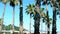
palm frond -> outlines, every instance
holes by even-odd
[[[18,2],[20,1],[16,0],[14,2],[15,5],[18,5],[20,3]]]
[[[10,1],[8,0],[3,0],[1,1],[5,4]]]
[[[34,14],[35,12],[34,13],[35,8],[35,5],[33,4],[29,4],[25,10],[26,10],[26,13],[30,14]]]
[[[14,1],[10,0],[10,6],[14,7],[15,6]]]

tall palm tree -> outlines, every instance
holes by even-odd
[[[20,19],[20,29],[19,27],[20,34],[23,34],[23,5],[22,1],[24,0],[19,0],[20,4],[20,13],[19,17]]]
[[[31,18],[34,17],[35,13],[35,5],[33,4],[29,4],[26,9],[27,14],[30,14],[30,34],[31,32]],[[44,17],[45,15],[44,11],[43,13],[44,8],[40,8],[40,18]]]
[[[30,14],[30,34],[31,34],[31,25],[32,15],[34,14],[35,6],[34,4],[29,4],[26,9],[27,14]]]
[[[48,10],[48,6],[49,2],[47,2],[51,0],[43,0],[43,5],[46,5],[46,9],[47,17],[46,15],[47,19],[48,27],[47,25],[48,29],[48,30],[47,34],[50,34],[50,28],[49,19]]]
[[[57,9],[56,9],[57,7],[60,11],[60,0],[54,0],[53,3],[54,1],[53,5],[54,9],[53,14],[53,22],[52,26],[53,24],[52,30],[52,34],[57,34],[56,29],[56,17]],[[58,4],[57,5],[57,3],[58,3]]]
[[[53,13],[53,19],[52,30],[52,34],[57,34],[56,29],[56,12],[58,16],[58,13],[60,16],[60,11],[59,13],[60,9],[60,0],[51,0],[50,4],[52,5],[50,6],[54,8]],[[57,8],[59,9],[56,9]]]
[[[4,21],[4,17],[5,13],[6,5],[9,1],[10,0],[0,0],[3,2],[4,6],[4,10],[2,14],[2,24]],[[1,31],[0,33],[2,34]],[[1,25],[1,27],[2,27],[2,26]],[[2,29],[1,28],[1,30],[2,30]]]
[[[4,20],[4,16],[6,7],[6,5],[9,0],[2,0],[2,1],[4,5],[4,10],[2,16],[3,21]]]
[[[56,11],[57,13],[57,16],[58,14],[60,19],[60,0],[55,0],[59,3],[57,4],[58,8]]]
[[[48,29],[47,30],[47,34],[50,34],[50,27],[49,29],[51,22],[52,24],[52,18],[48,18],[49,20],[49,22],[47,21],[47,17],[44,17],[43,20],[44,23],[45,21],[45,25],[46,24]]]
[[[48,18],[49,19],[49,22],[47,21],[47,15],[45,11],[42,11],[40,10],[40,18],[43,18],[42,22],[43,21],[43,23],[45,23],[47,25],[47,28],[48,28],[48,23],[50,25],[52,23],[52,18]],[[49,32],[50,32],[50,28],[49,28]],[[48,30],[48,29],[47,30]],[[47,32],[48,32],[48,31]]]
[[[36,8],[35,13],[36,13],[34,17],[34,31],[35,29],[34,34],[40,34],[39,30],[40,22],[40,17],[39,13],[40,11],[40,7],[41,3],[39,2],[42,0],[36,0]]]
[[[14,34],[14,22],[15,10],[15,6],[14,1],[16,0],[11,1],[13,0],[10,0],[10,4],[13,8],[13,16],[12,21],[13,19],[12,24],[12,34]]]
[[[52,29],[52,34],[57,34],[56,29],[56,11],[57,5],[56,0],[52,0],[51,2],[51,6],[54,8],[53,13],[53,18]]]
[[[15,5],[18,5],[18,1],[16,0],[10,0],[10,6],[14,7],[13,8],[13,14],[12,21],[13,19],[12,24],[12,34],[14,34],[14,28],[15,16]]]
[[[52,34],[57,34],[56,29],[56,7],[54,6],[53,16],[53,20],[52,29]],[[54,4],[55,6],[55,2],[54,0]]]

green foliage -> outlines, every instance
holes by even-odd
[[[29,14],[33,14],[34,17],[35,13],[35,5],[33,4],[29,4],[26,9],[26,13]],[[45,8],[40,8],[40,18],[44,17],[45,16],[44,9]]]
[[[43,19],[43,23],[44,21],[47,25],[47,23],[52,24],[52,20],[53,22],[52,18],[49,18],[49,22],[47,22],[47,17],[44,17]]]
[[[4,24],[3,23],[2,28],[4,31],[6,26]]]
[[[10,4],[13,8],[15,6],[14,1],[10,0]]]
[[[60,0],[55,0],[58,2],[60,2]]]
[[[3,0],[1,1],[5,4],[10,1],[8,0]]]
[[[42,5],[50,4],[50,1],[52,0],[42,0],[43,4],[42,2]]]
[[[19,1],[17,0],[15,0],[14,4],[17,5],[19,4]]]
[[[12,29],[12,25],[10,24],[7,26],[3,24],[2,26],[2,30],[11,30]],[[14,25],[14,30],[17,31],[19,31],[19,27],[15,26]],[[12,34],[9,32],[5,32],[5,34]],[[27,31],[29,30],[23,29],[23,31]],[[14,34],[19,34],[15,32],[14,32]]]
[[[14,26],[14,29],[17,31],[19,31],[19,27]]]
[[[57,15],[60,15],[60,8],[58,8],[57,10],[56,8]]]
[[[10,32],[5,32],[5,34],[10,34]]]
[[[54,3],[54,0],[51,0],[50,3],[51,7],[56,6],[54,7],[59,8],[60,6],[60,0],[56,0]]]
[[[11,24],[7,26],[3,24],[2,27],[3,30],[11,30],[12,29],[12,25]],[[14,29],[17,31],[19,31],[19,27],[15,26],[14,25]],[[29,30],[23,29],[23,31],[27,31]]]
[[[0,20],[1,22],[1,17]]]
[[[12,28],[11,24],[5,27],[7,31],[8,30],[11,30]]]
[[[35,11],[35,5],[33,4],[29,4],[26,9],[26,13],[29,14],[35,14],[34,9]]]
[[[27,31],[29,30],[23,29],[23,31]]]
[[[40,18],[44,18],[46,15],[46,14],[43,10],[40,14]]]
[[[10,4],[13,8],[16,4],[17,6],[19,2],[17,1],[19,0],[10,0]]]

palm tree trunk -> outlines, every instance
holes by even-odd
[[[56,34],[56,8],[53,12],[53,18],[52,29],[52,34]]]
[[[15,18],[14,20],[15,14],[15,7],[13,7],[13,16],[12,20],[13,18],[12,25],[12,34],[14,34],[14,24],[15,20],[14,22]]]
[[[20,27],[19,31],[20,29],[20,34],[23,34],[23,11],[22,0],[20,0]]]
[[[40,13],[39,15],[40,9],[40,0],[37,0],[36,3],[36,8],[35,13],[36,13],[34,17],[35,22],[34,23],[34,30],[35,28],[34,34],[40,34],[39,30],[40,22]]]
[[[34,34],[40,34],[39,30],[40,20],[39,14],[37,13],[39,15],[35,15],[35,20],[34,27],[35,25],[34,29],[35,28]],[[37,19],[37,17],[38,17],[38,18]]]
[[[48,24],[47,22],[48,31],[47,34],[50,34],[50,26],[49,21],[48,10],[47,12],[47,20]]]
[[[30,34],[31,34],[31,21],[32,17],[30,13]]]
[[[4,4],[4,11],[3,11],[1,23],[0,34],[2,34],[2,25],[4,21],[5,10],[6,8],[6,4]]]
[[[47,24],[48,30],[47,34],[50,34],[50,24]]]
[[[50,27],[49,20],[48,9],[48,5],[46,3],[46,7],[47,15],[47,20],[48,24],[47,22],[48,31],[47,34],[50,34]],[[46,2],[47,2],[47,1],[46,0]]]
[[[53,18],[52,29],[52,34],[57,34],[56,29],[56,5],[55,4],[56,4],[55,0],[54,0],[54,7],[53,14]]]

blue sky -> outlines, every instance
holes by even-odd
[[[27,5],[32,4],[36,3],[35,2],[34,0],[23,0],[23,27],[28,30],[29,30],[30,18],[29,14],[28,16],[26,12],[25,14],[26,9],[25,11]],[[12,13],[13,9],[9,4],[8,2],[6,5],[6,10],[4,18],[4,23],[3,24],[7,25],[12,24]],[[19,13],[20,9],[19,11],[19,5],[15,7],[15,24],[13,25],[19,26]],[[4,10],[4,5],[1,1],[0,4],[0,19],[2,17],[2,13]],[[52,19],[53,13],[52,12],[53,10],[54,9],[49,6],[51,5],[48,5],[49,15]],[[60,28],[60,26],[58,25],[60,25],[59,21],[60,23],[60,19],[57,15],[57,31],[60,31],[59,27]],[[46,29],[45,28],[45,23],[42,23],[42,20],[40,23],[43,27],[42,26],[43,31],[48,30]],[[33,24],[34,26],[34,21],[32,17],[32,23],[31,27],[32,25],[31,29],[34,30]],[[46,8],[45,6],[41,6],[41,7]],[[51,26],[52,26],[52,25],[51,24]],[[41,29],[41,28],[40,27],[40,29]]]

